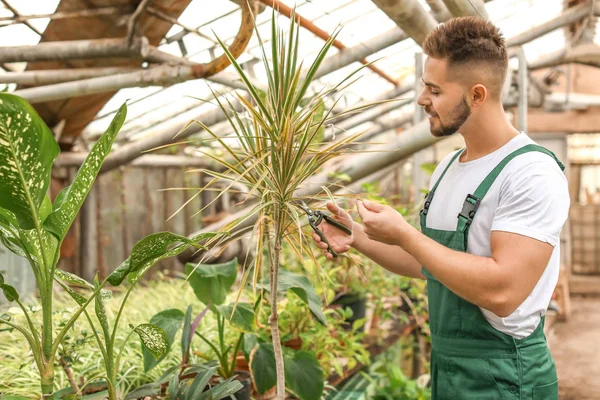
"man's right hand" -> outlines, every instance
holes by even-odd
[[[319,226],[319,228],[323,233],[331,245],[334,251],[340,254],[349,250],[353,243],[354,239],[354,235],[349,235],[324,221]],[[327,208],[331,213],[331,218],[353,230],[353,222],[351,216],[344,210],[334,203],[328,202],[327,204]],[[317,234],[313,231],[313,238],[328,259],[333,259],[333,255],[327,250],[328,247],[326,243],[321,240]]]

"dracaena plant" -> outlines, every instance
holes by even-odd
[[[269,321],[273,342],[277,375],[277,399],[283,399],[285,392],[284,364],[279,332],[277,307],[279,260],[282,242],[287,241],[301,259],[305,253],[314,258],[308,247],[301,244],[307,241],[302,231],[301,214],[296,204],[300,198],[296,193],[309,177],[321,170],[325,163],[344,152],[360,133],[326,144],[322,143],[325,127],[343,114],[332,115],[333,106],[327,109],[325,100],[354,82],[357,70],[333,87],[309,93],[310,87],[320,66],[336,36],[337,32],[324,45],[310,66],[305,70],[299,57],[299,27],[291,17],[288,33],[279,28],[274,11],[271,26],[271,61],[267,56],[268,51],[257,29],[256,31],[269,86],[265,92],[254,85],[221,41],[221,45],[248,90],[249,98],[239,94],[235,95],[245,110],[236,114],[231,100],[213,92],[216,101],[226,115],[234,135],[225,140],[200,121],[195,121],[222,147],[225,157],[221,158],[210,154],[205,154],[222,166],[223,172],[200,170],[214,178],[201,190],[210,190],[213,183],[223,180],[230,183],[229,190],[238,182],[250,188],[247,197],[258,201],[249,213],[223,227],[222,231],[239,232],[251,218],[257,217],[252,232],[256,245],[256,256],[253,262],[253,284],[258,285],[265,260],[269,278],[272,311]],[[358,108],[343,113],[357,112]]]
[[[10,320],[7,314],[0,315],[0,331],[8,328],[18,330],[27,341],[40,374],[41,392],[44,397],[50,396],[54,388],[55,363],[58,349],[67,332],[84,312],[100,345],[105,361],[114,359],[114,334],[123,306],[117,317],[113,334],[109,333],[108,324],[100,295],[107,284],[118,285],[128,276],[131,282],[130,290],[149,268],[161,259],[178,254],[191,245],[197,245],[195,240],[165,232],[152,235],[136,244],[129,258],[102,282],[96,281],[93,285],[74,275],[57,269],[61,245],[96,178],[126,117],[126,105],[121,106],[106,131],[93,147],[70,185],[60,192],[53,203],[47,194],[53,163],[59,153],[59,147],[50,130],[31,105],[21,97],[7,93],[0,93],[0,240],[7,249],[20,256],[27,258],[36,280],[42,308],[42,321],[39,329],[14,287],[8,284],[0,273],[0,287],[8,301],[16,303],[24,313],[25,325]],[[55,281],[68,291],[79,305],[67,322],[58,327],[53,327],[53,286]],[[131,329],[148,342],[148,348],[161,349],[164,334],[150,326],[144,325]],[[116,388],[109,383],[116,381],[115,362],[106,362],[110,399],[116,399]],[[86,307],[95,300],[96,316],[102,330],[95,329]],[[85,292],[76,291],[70,285],[90,288]],[[205,240],[212,235],[208,233],[194,239]],[[104,338],[104,347],[100,338]]]

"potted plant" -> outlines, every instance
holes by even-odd
[[[247,214],[225,225],[222,231],[237,232],[251,219],[256,220],[251,230],[256,246],[252,282],[257,286],[264,275],[269,277],[272,313],[269,319],[277,376],[277,399],[283,399],[285,394],[284,356],[279,332],[277,303],[280,260],[282,242],[286,241],[295,248],[300,259],[312,251],[304,244],[309,240],[300,229],[304,215],[297,203],[303,198],[296,194],[309,177],[321,170],[328,161],[342,153],[361,133],[350,135],[329,144],[321,145],[325,127],[341,115],[358,111],[353,110],[333,116],[331,108],[326,108],[326,99],[351,84],[356,71],[336,85],[313,92],[309,90],[315,75],[337,34],[333,34],[320,51],[311,65],[304,71],[299,56],[299,27],[292,16],[288,33],[280,31],[273,11],[271,26],[271,52],[267,51],[259,32],[256,30],[268,81],[268,90],[262,91],[255,86],[221,41],[220,43],[247,88],[250,99],[240,95],[236,96],[244,109],[245,115],[232,112],[235,108],[227,97],[222,98],[215,92],[215,100],[226,115],[232,129],[236,144],[221,137],[200,121],[195,121],[216,141],[222,146],[224,157],[206,156],[223,166],[223,172],[201,171],[215,178],[201,190],[210,190],[211,185],[218,180],[229,181],[229,187],[239,182],[249,188],[246,198],[257,200],[255,207]],[[209,246],[221,244],[213,241]]]

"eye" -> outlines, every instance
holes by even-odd
[[[436,96],[440,94],[439,92],[432,89],[430,89],[430,94],[434,96]]]

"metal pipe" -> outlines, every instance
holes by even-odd
[[[331,35],[323,30],[317,27],[314,23],[295,12],[289,7],[280,1],[278,0],[260,0],[260,1],[276,10],[290,19],[294,13],[296,20],[301,26],[325,41],[331,40]],[[397,85],[398,81],[371,63],[368,67],[370,69],[392,84]],[[331,44],[342,51],[348,47],[336,39]],[[366,66],[369,62],[364,59],[359,61]]]

